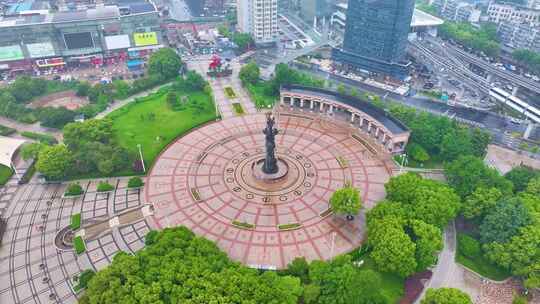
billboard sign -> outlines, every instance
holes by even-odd
[[[38,43],[28,44],[26,45],[30,56],[32,58],[37,58],[50,57],[55,56],[55,53],[54,48],[52,44],[48,42],[44,42],[46,43]]]
[[[135,46],[145,46],[154,45],[158,44],[157,32],[147,32],[145,33],[136,33],[134,34],[134,38]]]
[[[12,61],[24,59],[24,56],[21,47],[18,45],[13,45],[9,46],[6,46],[0,47],[0,62],[7,61]]]

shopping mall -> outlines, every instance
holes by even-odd
[[[159,15],[155,5],[145,0],[116,0],[112,3],[83,5],[79,3],[59,8],[47,2],[29,0],[9,5],[0,20],[0,73],[13,76],[19,73],[33,72],[37,74],[54,70],[61,70],[68,66],[102,65],[124,61],[130,69],[138,69],[143,65],[149,53],[164,46],[159,25]]]

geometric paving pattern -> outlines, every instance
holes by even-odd
[[[145,234],[154,227],[149,225],[146,220],[115,228],[98,239],[86,242],[87,252],[79,256],[72,251],[60,251],[54,244],[54,238],[57,232],[68,225],[72,214],[81,213],[83,221],[100,219],[130,208],[141,206],[140,192],[127,190],[127,178],[114,178],[107,181],[116,187],[110,194],[101,194],[96,192],[99,181],[81,181],[81,185],[86,191],[85,195],[76,199],[61,199],[67,184],[47,184],[31,183],[19,186],[14,183],[6,187],[0,188],[0,202],[8,225],[0,247],[0,303],[76,303],[78,295],[72,291],[71,277],[86,269],[101,270],[110,263],[114,255],[120,251],[132,253],[143,247]]]
[[[362,243],[365,225],[363,215],[357,216],[354,221],[348,221],[340,216],[329,214],[329,198],[334,191],[348,183],[359,189],[366,208],[370,208],[385,196],[384,185],[389,179],[393,165],[388,155],[374,155],[358,138],[361,134],[346,126],[333,124],[330,120],[282,113],[278,119],[277,126],[279,133],[276,137],[276,156],[289,164],[289,174],[294,177],[288,182],[274,189],[261,187],[248,176],[250,167],[255,161],[264,157],[264,139],[265,115],[259,114],[230,118],[199,128],[176,141],[161,154],[148,176],[144,193],[145,201],[154,205],[155,209],[153,217],[146,219],[161,228],[183,224],[199,235],[215,241],[233,259],[255,267],[268,268],[283,268],[296,257],[305,256],[308,260],[327,259],[358,247]],[[294,230],[280,230],[278,225],[295,224]],[[232,222],[253,225],[248,229],[236,226]]]

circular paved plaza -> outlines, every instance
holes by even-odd
[[[232,258],[251,266],[269,268],[283,268],[296,257],[303,256],[309,260],[324,259],[352,250],[361,244],[364,234],[363,215],[350,222],[330,212],[328,201],[333,192],[349,183],[360,190],[364,205],[368,208],[384,197],[384,184],[390,177],[392,163],[387,155],[377,155],[365,146],[365,140],[352,129],[320,118],[282,113],[278,120],[279,133],[276,137],[276,157],[288,164],[288,177],[273,184],[263,184],[252,177],[251,166],[258,160],[264,158],[264,138],[265,116],[261,114],[232,118],[204,126],[179,139],[163,152],[149,174],[144,194],[147,202],[154,204],[155,212],[152,219],[155,225],[162,228],[183,225],[193,230],[196,234],[215,241]]]

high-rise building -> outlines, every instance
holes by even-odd
[[[317,24],[317,19],[321,19],[329,14],[329,6],[327,0],[300,0],[300,16],[309,24]]]
[[[350,0],[348,5],[344,41],[341,49],[334,49],[333,54],[334,59],[357,68],[384,74],[397,78],[403,78],[407,76],[409,63],[404,61],[412,17],[414,9],[414,0]]]
[[[266,44],[276,42],[278,30],[277,9],[278,0],[238,0],[237,5],[238,26],[240,31],[242,32],[251,34],[257,44]]]

